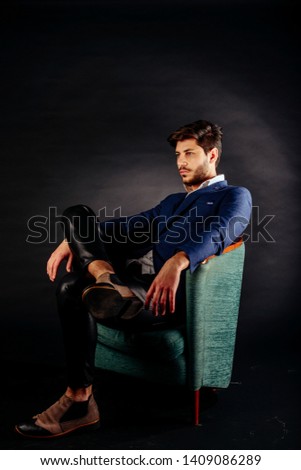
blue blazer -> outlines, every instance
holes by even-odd
[[[183,251],[189,256],[191,273],[195,270],[200,262],[212,255],[220,255],[226,247],[233,243],[243,232],[249,223],[252,204],[250,192],[246,188],[228,185],[226,180],[189,193],[183,192],[170,195],[153,208],[132,216],[106,221],[100,224],[102,233],[105,233],[105,239],[109,244],[109,250],[117,262],[126,257],[140,257],[152,248],[155,269],[157,273],[165,262],[178,251]]]

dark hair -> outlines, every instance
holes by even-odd
[[[223,136],[222,128],[217,125],[205,120],[199,120],[189,124],[185,125],[180,128],[171,134],[167,139],[171,146],[175,148],[178,141],[181,141],[192,138],[196,139],[198,145],[203,148],[203,149],[206,154],[215,147],[218,149],[218,158],[216,162],[216,167],[218,165],[222,151],[222,134]]]

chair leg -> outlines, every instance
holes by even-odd
[[[200,412],[200,389],[194,391],[194,422],[195,426],[199,426],[200,424],[199,418]]]

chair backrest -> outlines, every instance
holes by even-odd
[[[238,316],[243,272],[245,250],[244,243],[236,249],[213,258],[205,264],[201,264],[193,274],[188,271],[186,275],[187,305],[187,317],[188,361],[188,382],[191,389],[196,390],[203,386],[222,388],[228,387],[231,378]]]

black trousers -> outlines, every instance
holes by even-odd
[[[102,240],[102,235],[94,213],[89,207],[81,205],[71,207],[64,211],[62,221],[65,236],[74,255],[73,271],[62,278],[57,288],[57,303],[62,329],[66,357],[68,385],[73,389],[90,386],[93,382],[94,374],[94,364],[97,333],[97,326],[93,317],[86,309],[81,298],[83,289],[95,280],[89,276],[86,268],[93,260],[103,260],[111,262],[109,255],[110,251]],[[112,319],[102,323],[113,328],[140,331],[163,328],[172,324],[180,324],[182,315],[177,314],[155,317],[151,311],[143,309],[138,315],[130,320],[124,320]]]

